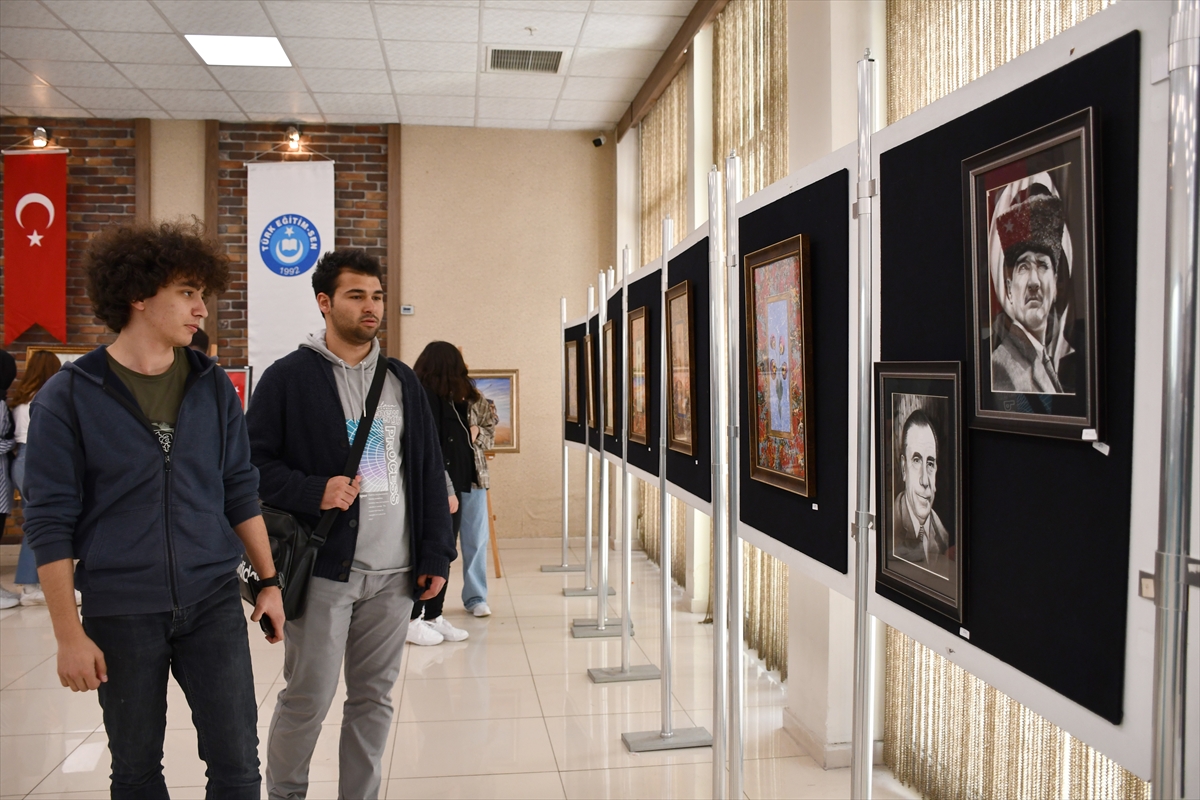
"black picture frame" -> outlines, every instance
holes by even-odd
[[[1101,389],[1104,369],[1097,231],[1096,111],[1089,107],[962,161],[966,261],[969,271],[969,347],[973,370],[973,395],[968,424],[974,428],[1088,441],[1103,439]]]
[[[962,428],[961,367],[960,362],[877,362],[874,366],[875,391],[877,488],[876,581],[961,623],[964,618],[967,546],[964,500],[965,441]]]

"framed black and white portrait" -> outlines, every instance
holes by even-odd
[[[963,468],[965,463],[961,419],[960,363],[956,362],[887,362],[875,364],[877,492],[877,581],[961,623],[963,616],[966,543],[963,524]]]
[[[970,427],[1073,439],[1095,440],[1100,437],[1101,372],[1103,364],[1098,327],[1100,308],[1096,239],[1094,125],[1094,110],[1089,108],[972,157],[962,163],[967,260],[970,270],[974,401],[969,420]]]

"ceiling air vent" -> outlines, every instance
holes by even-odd
[[[524,50],[490,48],[489,71],[527,72],[531,73],[554,74],[558,72],[562,59],[563,51]]]

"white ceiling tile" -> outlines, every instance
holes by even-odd
[[[101,109],[143,109],[148,110],[156,108],[154,102],[141,91],[136,89],[118,88],[71,87],[61,89],[62,93],[79,105],[95,112]]]
[[[0,30],[0,48],[10,58],[21,59],[25,58],[82,61],[102,61],[103,59],[76,34],[67,30],[57,30],[10,28],[4,25]]]
[[[616,77],[637,78],[644,81],[649,75],[662,56],[662,51],[638,50],[634,49],[622,50],[603,48],[581,48],[576,48],[568,73],[573,76]]]
[[[23,106],[16,103],[5,106],[11,116],[24,117],[75,118],[88,118],[94,116],[88,112],[77,107],[51,107]]]
[[[173,118],[171,114],[158,108],[146,109],[130,109],[118,108],[116,109],[109,109],[97,110],[94,115],[98,117],[112,119],[135,119],[139,118],[156,119],[169,119]]]
[[[406,118],[410,115],[417,116],[461,117],[474,117],[475,101],[474,97],[456,97],[408,95],[397,97],[402,115]]]
[[[236,111],[236,107],[224,91],[187,90],[147,89],[146,93],[167,110],[173,113],[191,111]]]
[[[584,121],[605,120],[615,124],[629,107],[629,102],[611,102],[580,100],[561,100],[553,118],[557,120]]]
[[[480,97],[553,98],[557,98],[563,85],[563,77],[555,75],[538,75],[491,73],[485,73],[479,77]]]
[[[327,68],[305,68],[301,71],[304,79],[312,91],[321,92],[345,92],[383,94],[389,94],[393,91],[386,70],[325,69]]]
[[[590,4],[589,0],[484,0],[484,9],[533,10],[558,11],[584,13],[588,11]]]
[[[595,0],[591,8],[593,13],[610,14],[656,15],[686,17],[691,11],[695,4],[694,0]]]
[[[476,72],[480,61],[478,44],[470,43],[448,43],[384,41],[384,46],[389,67],[393,70],[409,70],[414,71],[427,70],[449,72]]]
[[[384,69],[384,62],[378,39],[340,40],[330,40],[306,37],[290,37],[281,41],[293,64],[300,67]]]
[[[463,8],[406,4],[379,4],[375,8],[380,34],[383,39],[410,41],[455,42],[477,42],[479,35],[479,10],[475,8]]]
[[[396,113],[396,108],[392,97],[388,95],[369,94],[327,93],[316,93],[316,100],[322,112],[326,114],[377,115],[389,114],[394,117]]]
[[[570,13],[543,11],[485,9],[483,13],[482,38],[485,43],[496,44],[522,45],[528,47],[572,46],[576,44],[585,16],[581,13]],[[529,28],[534,29],[531,35]]]
[[[554,109],[555,99],[483,98],[479,99],[479,117],[491,119],[544,119],[548,122]]]
[[[180,33],[188,34],[275,36],[276,32],[259,3],[242,0],[157,0],[157,6]]]
[[[42,85],[43,82],[39,80],[33,73],[24,68],[16,62],[8,59],[0,59],[0,84],[37,85]]]
[[[205,89],[216,90],[221,88],[204,67],[192,65],[158,65],[136,64],[116,64],[117,68],[136,85],[141,88],[189,89]]]
[[[317,113],[317,107],[308,93],[254,92],[235,91],[230,93],[236,103],[246,112],[272,112],[293,114],[308,113]]]
[[[127,87],[131,85],[119,72],[107,64],[91,62],[53,61],[27,61],[23,62],[26,68],[51,85],[60,86],[105,87]]]
[[[243,67],[221,66],[219,67],[210,67],[212,73],[224,88],[232,90],[253,91],[303,92],[307,89],[297,69],[288,67]]]
[[[366,3],[358,2],[351,3],[317,2],[310,0],[269,0],[264,4],[280,36],[304,36],[316,33],[327,38],[351,39],[375,35],[375,25],[370,6]]]
[[[587,121],[563,120],[553,120],[550,124],[550,129],[555,130],[580,131],[591,131],[595,132],[604,131],[608,131],[612,129],[612,124],[603,120]]]
[[[432,6],[446,8],[464,8],[479,9],[482,0],[374,0],[375,5],[417,5]]]
[[[474,117],[449,117],[427,116],[415,116],[403,116],[402,123],[406,125],[432,126],[449,127],[470,127],[474,126]]]
[[[325,121],[325,117],[319,113],[307,114],[290,114],[281,119],[280,114],[275,112],[258,112],[248,111],[247,115],[252,121],[273,122],[278,122],[282,121],[298,123],[320,124]]]
[[[481,118],[478,123],[477,127],[484,128],[505,128],[512,129],[545,130],[548,128],[548,122],[543,119],[505,119],[491,118],[487,119]]]
[[[35,0],[4,0],[2,24],[7,27],[63,28],[65,26]]]
[[[42,85],[23,85],[5,84],[0,86],[0,104],[8,106],[58,108],[64,109],[74,107],[74,103],[56,90],[48,86]]]
[[[106,0],[100,3],[93,0],[45,0],[47,6],[71,28],[79,30],[139,32],[170,32],[170,27],[146,0]]]
[[[565,100],[618,101],[629,104],[645,82],[640,78],[612,78],[571,76],[567,80],[562,95]]]
[[[579,45],[589,47],[630,48],[649,50],[665,50],[681,26],[683,19],[676,17],[629,15],[604,15],[592,14],[588,17]]]
[[[391,72],[396,95],[434,95],[457,96],[474,96],[476,89],[476,75],[472,73],[454,72]]]
[[[376,124],[393,123],[400,122],[393,108],[392,112],[376,114],[325,114],[326,121],[331,124]]]
[[[184,40],[174,34],[95,32],[86,32],[81,34],[85,40],[109,60],[113,62],[162,64],[195,64],[200,63],[194,52]]]

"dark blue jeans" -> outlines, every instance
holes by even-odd
[[[258,800],[261,780],[257,750],[257,714],[247,630],[236,578],[231,576],[230,582],[203,601],[175,612],[84,618],[85,631],[105,655],[109,681],[100,685],[99,696],[112,759],[111,792],[112,798],[169,798],[162,766],[166,721],[168,669],[185,692],[198,736],[199,757],[207,763],[207,798]]]

